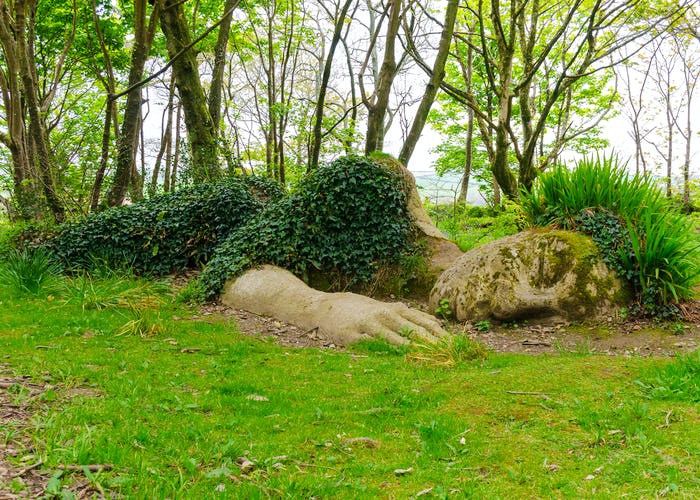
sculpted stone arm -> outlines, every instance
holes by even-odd
[[[311,288],[288,271],[274,266],[265,266],[259,269],[253,269],[227,284],[221,299],[225,304],[258,314],[270,316],[308,330],[318,328],[321,334],[339,344],[346,344],[365,338],[378,336],[394,344],[404,344],[414,338],[433,342],[448,335],[443,329],[437,319],[430,315],[410,308],[401,303],[386,303],[353,293],[326,293]],[[411,332],[409,337],[402,336],[399,332]]]

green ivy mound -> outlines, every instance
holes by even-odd
[[[679,314],[676,303],[693,298],[695,286],[700,282],[700,243],[692,228],[692,222],[680,213],[677,207],[668,201],[649,178],[637,176],[630,177],[623,165],[618,163],[615,157],[584,158],[572,172],[562,165],[539,177],[531,192],[523,195],[523,207],[532,223],[540,226],[553,225],[573,229],[591,235],[598,247],[602,258],[619,276],[631,283],[637,298],[636,312],[664,319]]]
[[[160,275],[200,265],[208,260],[214,250],[232,231],[241,227],[262,210],[265,200],[280,199],[284,192],[279,184],[257,178],[235,177],[216,183],[195,185],[132,205],[114,208],[91,215],[80,221],[66,225],[48,245],[64,266],[71,268],[88,268],[98,262],[114,266],[130,266],[135,272]]]
[[[378,269],[385,264],[397,263],[413,250],[414,229],[400,175],[364,157],[351,156],[341,158],[305,176],[291,194],[277,202],[269,205],[249,223],[229,236],[219,247],[198,281],[196,294],[207,299],[219,294],[227,280],[256,265],[271,264],[285,268],[303,278],[316,271],[337,277],[345,284],[367,283],[374,278]]]

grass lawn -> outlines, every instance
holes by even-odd
[[[17,405],[29,405],[34,415],[26,429],[5,421],[0,428],[0,446],[17,446],[17,433],[30,433],[33,458],[51,476],[48,493],[70,498],[70,484],[86,480],[107,497],[136,498],[457,498],[631,498],[664,496],[700,497],[700,408],[698,395],[700,357],[680,369],[679,361],[585,355],[530,356],[489,354],[485,360],[460,363],[453,367],[419,366],[406,361],[405,352],[374,341],[344,351],[282,348],[263,338],[240,337],[235,324],[215,316],[194,317],[197,312],[172,303],[164,290],[136,280],[85,280],[74,280],[49,297],[16,297],[8,289],[0,289],[0,376],[30,376],[33,383],[51,386],[36,396],[18,386],[6,388]],[[110,470],[59,472],[61,466],[110,464]],[[685,390],[671,388],[655,371],[685,378]],[[22,493],[21,480],[0,482],[0,493]],[[20,469],[28,463],[20,452],[6,458]]]

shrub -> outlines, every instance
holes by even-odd
[[[219,293],[225,281],[252,266],[265,263],[283,267],[304,278],[314,270],[330,274],[336,273],[350,284],[372,281],[380,264],[397,262],[412,249],[412,224],[400,175],[364,157],[352,156],[338,159],[330,165],[320,168],[304,177],[290,195],[270,205],[249,223],[229,236],[220,246],[196,285],[204,298],[210,298]]]
[[[49,242],[49,246],[63,264],[70,268],[91,268],[95,262],[113,266],[128,266],[138,273],[163,274],[173,271],[197,266],[207,261],[217,246],[234,230],[242,226],[263,208],[263,203],[253,193],[265,198],[278,198],[282,190],[256,178],[234,177],[218,183],[196,185],[155,197],[135,205],[113,208],[103,212],[92,214],[83,220],[64,226],[57,237]]]
[[[646,212],[660,213],[668,209],[668,203],[651,179],[639,176],[629,177],[628,173],[616,156],[604,157],[585,157],[577,163],[575,169],[570,171],[562,164],[539,176],[531,192],[523,195],[522,204],[526,214],[535,225],[543,226],[553,223],[567,227],[576,227],[574,218],[584,210],[594,210],[603,209],[635,222]]]
[[[700,246],[689,219],[679,214],[678,209],[668,202],[650,179],[629,175],[615,157],[584,158],[572,172],[561,166],[539,177],[531,192],[522,196],[524,210],[535,225],[555,224],[590,234],[598,246],[604,261],[624,279],[630,283],[636,292],[639,312],[659,317],[663,317],[677,313],[674,302],[692,298],[694,286],[700,281]]]
[[[43,222],[17,222],[6,225],[0,225],[0,259],[11,258],[15,253],[32,250],[43,246],[47,240],[56,234],[56,226],[51,223]]]

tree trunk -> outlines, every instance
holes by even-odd
[[[180,161],[181,141],[181,136],[180,132],[182,127],[181,125],[182,117],[182,104],[179,99],[177,106],[176,121],[176,128],[174,150],[174,155],[173,159],[169,190],[174,192],[176,185]]]
[[[473,160],[473,146],[474,124],[474,115],[473,110],[468,109],[468,115],[467,134],[465,144],[465,162],[463,174],[461,181],[459,200],[465,204],[467,201],[468,189]]]
[[[212,79],[207,104],[213,127],[217,134],[220,128],[221,114],[222,91],[224,76],[224,71],[226,64],[226,51],[229,39],[231,28],[231,23],[234,10],[240,2],[240,0],[226,0],[224,6],[224,16],[218,30],[217,42],[214,49],[214,64],[212,70]]]
[[[100,196],[108,163],[109,155],[112,118],[112,112],[116,110],[115,101],[108,99],[105,105],[105,115],[101,145],[101,152],[100,163],[96,174],[91,193],[90,210],[93,213],[99,209]]]
[[[116,166],[113,183],[108,196],[108,206],[117,206],[123,203],[133,177],[132,173],[135,167],[135,148],[138,138],[142,104],[141,93],[141,87],[136,87],[128,93],[122,121],[122,125],[117,144],[117,151]],[[135,0],[134,8],[135,24],[135,42],[132,51],[128,82],[130,87],[141,81],[143,76],[145,65],[152,43],[159,14],[161,2],[156,2],[150,17],[147,28],[146,23],[147,0]]]
[[[12,158],[13,192],[13,199],[16,209],[16,217],[20,220],[40,219],[45,208],[42,202],[39,178],[31,160],[26,132],[26,128],[18,59],[19,55],[14,33],[14,20],[5,2],[0,0],[0,36],[6,68],[6,72],[0,71],[0,82],[6,115],[7,127],[7,134],[0,134],[2,141],[9,150]]]
[[[384,121],[387,110],[393,82],[397,69],[395,54],[395,46],[400,24],[400,19],[402,0],[391,0],[389,7],[389,21],[386,34],[384,57],[374,91],[374,102],[365,102],[368,108],[367,129],[365,148],[365,154],[368,155],[375,151],[381,150],[385,133],[384,126]]]
[[[178,0],[166,0],[165,5],[160,15],[160,24],[166,39],[167,50],[170,57],[179,95],[183,108],[191,153],[191,168],[194,182],[199,183],[217,179],[221,174],[218,153],[217,132],[207,108],[205,95],[201,83],[195,51],[191,49],[182,51],[191,44],[190,32],[186,21],[182,2]]]
[[[17,45],[20,75],[23,86],[25,103],[29,117],[29,137],[33,144],[36,152],[36,159],[39,166],[39,175],[47,205],[56,222],[63,222],[65,218],[65,211],[60,199],[56,193],[51,164],[48,141],[48,136],[42,116],[38,92],[38,87],[33,68],[35,64],[33,51],[27,43],[26,34],[26,5],[24,0],[15,0],[16,41]]]
[[[354,0],[346,0],[336,20],[333,35],[324,67],[315,108],[314,119],[314,125],[312,137],[312,147],[308,170],[315,170],[318,166],[322,140],[322,126],[323,114],[327,89],[330,78],[333,60],[336,48],[340,38],[342,29],[345,23],[345,19],[350,6]]]
[[[169,154],[166,156],[171,147],[174,97],[175,83],[171,81],[169,93],[168,103],[164,111],[166,122],[161,140],[161,146],[157,154],[152,175],[151,183],[149,189],[149,195],[152,196],[157,193],[158,178],[160,173],[160,166],[165,155],[166,163],[164,186],[168,185],[170,175],[168,161]],[[167,186],[163,191],[167,192]]]
[[[422,98],[415,116],[410,130],[399,155],[398,159],[403,165],[407,166],[414,151],[417,143],[421,135],[431,108],[445,74],[445,65],[449,52],[459,4],[459,0],[448,0],[446,10],[442,34],[432,72],[424,94]]]

